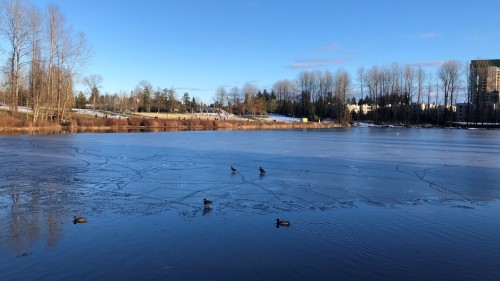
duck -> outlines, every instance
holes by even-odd
[[[238,172],[236,171],[238,170],[231,165],[231,171],[234,173]]]
[[[213,202],[214,201],[208,200],[205,198],[204,197],[203,202],[205,207],[209,207]]]
[[[74,216],[73,219],[73,223],[75,224],[80,223],[84,223],[88,222],[88,219],[84,217],[78,217]]]
[[[265,175],[266,171],[261,167],[259,167],[260,173],[260,175]]]
[[[290,226],[290,222],[285,220],[280,220],[279,218],[277,219],[276,220],[276,227],[282,226],[286,227]]]

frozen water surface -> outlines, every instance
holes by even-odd
[[[349,280],[500,280],[500,220],[498,216],[500,209],[500,131],[384,128],[351,128],[324,130],[252,131],[216,131],[160,133],[40,135],[0,136],[0,280]],[[276,218],[289,220],[292,226],[276,228],[274,224]],[[73,215],[89,218],[86,224],[72,224]],[[210,208],[203,207],[203,197],[214,201]],[[267,171],[265,175],[258,174],[260,165]],[[231,173],[230,164],[239,170]]]

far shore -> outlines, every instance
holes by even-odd
[[[231,115],[222,116],[216,114],[198,113],[200,114],[166,113],[138,113],[127,116],[117,116],[100,112],[98,115],[72,114],[71,118],[60,123],[54,122],[42,122],[34,125],[27,119],[26,114],[18,114],[18,115],[3,111],[0,115],[0,118],[8,121],[0,124],[0,135],[39,134],[80,133],[139,132],[163,132],[186,131],[215,130],[264,130],[308,128],[327,128],[342,127],[340,124],[332,122],[286,122],[268,117],[242,117]]]

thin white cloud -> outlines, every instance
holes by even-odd
[[[350,50],[344,49],[339,46],[340,45],[336,43],[332,43],[318,48],[314,50],[314,53],[318,53],[322,54],[327,53],[335,53],[346,54],[350,54],[353,52]]]
[[[419,40],[429,40],[437,38],[442,36],[442,34],[438,32],[425,32],[423,33],[417,34],[416,36],[412,36],[415,38]]]
[[[292,69],[307,69],[322,68],[330,66],[335,65],[341,64],[347,62],[347,60],[343,58],[305,58],[307,59],[303,59],[297,60],[297,61],[286,66],[287,68]]]
[[[426,67],[438,67],[444,64],[445,61],[428,61],[424,62],[418,62],[406,64],[409,66]]]
[[[317,49],[316,50],[317,53],[321,53],[332,52],[337,51],[339,48],[338,44],[334,43],[327,45],[319,48]]]
[[[184,90],[191,91],[203,91],[204,89],[193,87],[176,87],[173,89],[178,90],[179,90],[186,91]]]

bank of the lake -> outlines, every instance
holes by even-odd
[[[73,114],[70,118],[61,122],[38,121],[33,123],[31,116],[24,113],[14,113],[6,111],[0,111],[0,135],[23,134],[40,134],[94,132],[94,133],[105,132],[159,132],[182,131],[217,130],[264,130],[281,129],[314,128],[320,129],[325,128],[329,128],[342,127],[342,125],[334,122],[286,122],[270,119],[240,118],[228,120],[219,119],[212,116],[203,116],[199,117],[189,114],[173,114],[162,116],[162,118],[146,115],[120,116],[114,116],[102,114],[98,115]]]

